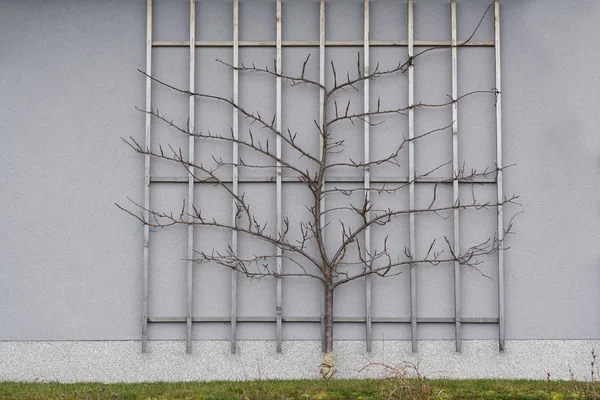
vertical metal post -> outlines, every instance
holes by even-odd
[[[143,249],[143,275],[142,298],[142,354],[148,351],[147,347],[148,305],[148,283],[149,279],[148,275],[149,265],[149,226],[144,224],[143,231],[144,240]],[[146,74],[151,76],[152,72],[151,68],[152,64],[151,60],[152,56],[152,0],[147,0],[147,24],[146,47]],[[144,220],[149,221],[150,215],[149,211],[150,207],[150,155],[145,153],[144,160]],[[146,150],[150,150],[151,140],[151,115],[146,112],[145,121],[145,146]],[[146,76],[146,97],[145,108],[147,112],[151,110],[152,106],[151,99],[151,79]]]
[[[325,0],[320,0],[320,15],[319,19],[320,23],[319,48],[319,82],[321,85],[325,85]],[[325,126],[324,116],[325,90],[320,87],[319,94],[319,125],[322,133]],[[325,327],[325,303],[323,300],[323,308],[321,318],[322,351],[326,352]],[[324,158],[323,147],[324,138],[321,133],[320,140],[320,160]],[[324,213],[321,213],[320,218],[320,224],[322,230],[325,226],[326,222]],[[325,210],[325,199],[323,195],[320,200],[321,210]],[[323,180],[323,190],[325,190],[325,177]],[[323,231],[321,235],[325,235]]]
[[[496,158],[496,162],[498,170],[497,177],[497,199],[498,203],[497,212],[497,237],[499,241],[498,258],[498,294],[499,316],[499,350],[503,351],[505,347],[505,308],[504,277],[504,249],[503,207],[501,203],[504,202],[502,176],[502,136],[501,103],[501,69],[500,46],[500,0],[495,0],[494,29],[495,33],[495,63],[496,89],[498,92],[496,96],[496,132],[497,144],[496,149],[497,153]]]
[[[233,100],[234,104],[238,104],[239,98],[239,72],[237,69],[239,61],[239,35],[238,31],[239,23],[239,7],[238,0],[234,0],[233,4]],[[233,106],[232,125],[232,133],[234,140],[232,145],[233,149],[232,162],[232,190],[235,196],[238,194],[238,188],[239,172],[238,168],[239,156],[239,146],[236,141],[239,137],[239,124],[238,109]],[[238,274],[236,270],[231,270],[231,312],[230,339],[231,353],[236,353],[237,300],[237,276]],[[231,248],[233,253],[237,255],[238,247],[238,232],[232,229]],[[237,202],[233,198],[232,205],[232,226],[237,226]]]
[[[409,59],[408,80],[408,98],[409,107],[408,114],[409,136],[409,145],[408,149],[409,155],[409,210],[415,210],[415,172],[414,145],[413,141],[414,137],[414,67],[412,58],[414,55],[414,28],[413,24],[414,20],[414,7],[413,0],[408,0],[408,55]],[[411,308],[411,329],[412,351],[417,353],[417,307],[416,303],[417,299],[416,290],[416,265],[411,264],[410,269],[410,286]],[[416,246],[415,239],[415,214],[411,212],[409,215],[409,247],[411,258],[415,259]]]
[[[368,164],[370,160],[370,120],[369,115],[365,115],[364,120],[364,163],[365,161],[364,176],[365,200],[368,205],[370,202],[370,169]],[[367,275],[365,279],[366,313],[366,348],[367,352],[372,352],[372,307],[371,284],[371,275]],[[370,73],[369,68],[369,9],[369,0],[364,0],[364,76],[366,77]],[[365,230],[365,260],[370,263],[371,251],[371,231],[369,226]],[[364,113],[368,113],[370,108],[369,105],[370,96],[369,91],[369,79],[364,79]],[[367,211],[365,217],[367,221],[370,219],[370,212]]]
[[[320,0],[320,19],[319,17],[320,25],[319,48],[319,83],[324,86],[325,84],[325,0]],[[322,86],[319,90],[319,123],[322,132],[325,123],[324,118],[324,113],[325,91]],[[321,134],[320,141],[320,159],[324,157],[323,150],[323,145],[324,139]],[[324,214],[321,214],[321,226],[324,226],[325,219]],[[324,198],[321,198],[322,206],[324,205]]]
[[[186,325],[186,353],[192,353],[192,326],[193,304],[193,268],[194,246],[194,229],[192,213],[192,208],[194,201],[194,169],[190,168],[188,184],[188,200],[187,207],[189,224],[188,229],[187,264],[187,302]],[[189,59],[189,89],[191,93],[195,92],[195,21],[195,0],[190,0],[189,31],[190,36]],[[189,96],[189,130],[192,134],[195,128],[195,96]],[[195,136],[189,135],[189,152],[188,157],[189,163],[194,164],[195,142]]]
[[[453,102],[452,115],[453,120],[452,131],[452,145],[453,175],[453,206],[458,207],[459,203],[459,183],[458,179],[459,171],[458,146],[458,126],[457,121],[458,115],[457,102]],[[459,260],[454,260],[454,289],[455,311],[455,329],[456,351],[461,352],[461,342],[462,338],[461,331],[461,273]],[[456,0],[451,0],[451,35],[452,47],[451,51],[452,63],[452,97],[455,101],[458,97],[457,76],[457,21]],[[453,244],[454,252],[457,256],[460,252],[459,208],[453,208],[453,236],[454,240]]]
[[[282,233],[282,169],[280,161],[277,161],[276,168],[276,225],[277,237],[280,238]],[[282,331],[282,278],[278,276],[276,282],[277,287],[276,306],[276,351],[281,353]],[[281,43],[282,39],[281,0],[276,0],[276,72],[281,74],[282,70]],[[281,135],[282,94],[281,77],[276,77],[276,131]],[[282,270],[282,249],[278,245],[277,250],[277,275],[281,274]],[[278,135],[276,139],[276,157],[281,160],[282,148],[281,137]]]

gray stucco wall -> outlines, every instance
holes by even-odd
[[[143,106],[144,80],[135,70],[145,66],[145,1],[20,1],[0,0],[0,203],[3,214],[0,233],[0,341],[37,340],[136,340],[140,338],[141,304],[142,235],[137,222],[117,209],[113,203],[143,197],[143,160],[122,143],[120,136],[142,138],[144,117],[133,106]],[[507,339],[600,339],[600,250],[599,186],[594,184],[599,168],[599,86],[599,1],[503,0],[502,21],[504,155],[506,164],[517,164],[505,172],[505,193],[518,193],[523,206],[506,257]],[[181,229],[153,235],[150,315],[184,316],[184,279],[185,232]],[[464,103],[465,136],[477,139],[477,146],[460,148],[478,167],[494,161],[493,113],[483,99]],[[419,316],[452,316],[451,266],[435,271],[420,271]],[[196,277],[195,315],[228,315],[229,272],[211,268]],[[421,61],[416,71],[416,97],[442,99],[450,91],[449,52]],[[460,49],[460,90],[493,86],[493,50]],[[495,284],[467,270],[464,275],[465,316],[489,317],[496,316]],[[374,306],[376,316],[408,316],[408,275],[404,274],[386,283],[375,281]],[[273,281],[240,281],[239,315],[271,316],[275,314]],[[200,91],[230,93],[229,72],[211,60],[230,57],[228,50],[199,51],[197,79]],[[418,2],[415,8],[416,39],[449,39],[449,31],[437,20],[448,21],[447,3]],[[332,39],[361,39],[359,2],[333,2],[327,36]],[[180,1],[157,5],[155,40],[185,40],[187,5]],[[284,307],[294,315],[318,315],[320,290],[309,282],[285,282]],[[155,53],[154,73],[180,86],[186,86],[186,49],[157,49]],[[241,11],[253,23],[241,23],[241,38],[272,39],[272,15],[260,11],[266,2],[242,2]],[[199,35],[205,40],[231,39],[230,21],[211,18],[210,13],[230,8],[226,3],[207,3],[199,7]],[[398,39],[385,26],[398,18],[400,39],[405,38],[405,14],[391,2],[375,1],[372,16],[383,22],[373,25],[373,39]],[[317,10],[315,3],[287,3],[292,16],[284,31],[284,39],[316,39],[316,18],[303,18],[299,8]],[[338,292],[338,315],[364,315],[364,288],[358,283]],[[241,78],[241,100],[267,110],[274,102],[274,90],[255,95],[260,84],[264,91],[272,83]],[[198,110],[199,128],[226,128],[231,112],[204,103]],[[174,118],[185,119],[186,99],[157,89],[154,94],[161,110]],[[465,36],[488,2],[459,2],[461,35]],[[178,205],[187,188],[157,185],[153,197],[158,205]],[[284,329],[284,339],[319,339],[317,324],[287,324]],[[239,339],[274,339],[274,325],[240,324]],[[196,339],[228,339],[228,324],[195,326]],[[153,339],[183,339],[185,326],[160,325],[149,331]],[[420,325],[421,339],[452,339],[452,326]],[[374,326],[374,338],[408,339],[408,326]],[[270,49],[243,49],[241,59],[269,65],[275,53]],[[248,196],[261,196],[264,215],[273,208],[274,187],[248,187]],[[465,326],[466,339],[495,339],[497,327]],[[448,146],[432,140],[429,144],[432,156],[417,161],[417,169],[426,170],[428,160],[444,159]],[[364,326],[340,324],[335,333],[339,339],[363,339]],[[417,127],[435,126],[447,113],[417,114]],[[200,232],[199,246],[226,240],[229,234]],[[311,94],[302,92],[297,99],[285,88],[284,103],[300,107]],[[218,213],[227,212],[215,194],[198,193]],[[327,57],[354,60],[355,54],[332,48]],[[303,122],[286,110],[283,122],[302,130]],[[285,49],[284,59],[303,59],[305,49]],[[406,86],[391,88],[373,86],[373,91],[389,97]],[[485,23],[477,40],[491,40],[491,23]],[[373,50],[371,58],[393,63],[382,50]],[[427,227],[443,230],[449,228],[417,221],[424,238]],[[166,168],[154,163],[153,174],[175,175]],[[288,192],[284,197],[291,210],[297,198]],[[168,133],[159,126],[154,130],[157,140]],[[493,215],[480,225],[493,228]],[[496,267],[492,260],[484,266],[493,274]],[[355,19],[357,28],[343,21]]]
[[[144,164],[119,143],[119,136],[139,131],[144,121],[132,106],[143,103],[142,79],[134,69],[143,65],[144,55],[145,9],[143,2],[87,2],[1,1],[0,6],[0,46],[2,50],[0,80],[0,115],[2,136],[0,177],[1,187],[1,203],[5,210],[0,241],[2,252],[0,287],[2,322],[0,326],[2,340],[41,339],[119,339],[135,337],[139,323],[140,275],[139,242],[134,234],[137,224],[125,218],[113,205],[115,199],[142,190],[139,172]]]

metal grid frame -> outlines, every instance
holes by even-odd
[[[457,0],[451,0],[451,41],[414,41],[414,0],[408,0],[408,41],[379,41],[369,40],[369,0],[363,0],[364,37],[362,41],[325,41],[325,20],[326,0],[319,0],[319,18],[320,32],[319,41],[282,41],[282,0],[276,0],[276,41],[239,41],[239,0],[233,0],[233,41],[196,41],[196,0],[190,0],[189,25],[189,41],[153,41],[153,0],[147,0],[146,73],[152,75],[152,48],[157,47],[189,47],[189,91],[195,91],[195,48],[216,47],[233,48],[233,66],[238,66],[239,47],[276,47],[276,71],[282,68],[281,47],[319,47],[319,83],[325,83],[325,52],[327,47],[364,46],[364,74],[369,73],[369,50],[371,46],[406,47],[409,59],[413,57],[415,47],[434,46],[451,48],[451,66],[452,98],[458,98],[457,59]],[[417,352],[417,324],[422,323],[455,324],[456,351],[461,352],[462,324],[498,324],[499,351],[503,351],[505,346],[504,271],[503,237],[504,233],[503,206],[497,208],[497,238],[500,244],[498,252],[498,317],[484,318],[462,318],[461,311],[460,263],[454,261],[454,318],[417,317],[417,302],[416,265],[410,266],[410,318],[379,318],[372,315],[371,280],[368,275],[365,280],[365,317],[334,317],[334,322],[364,323],[366,330],[366,351],[372,351],[372,323],[411,323],[412,352]],[[192,353],[192,329],[194,323],[211,322],[230,322],[231,353],[236,351],[236,322],[276,323],[276,352],[282,351],[282,322],[295,322],[320,323],[323,329],[324,316],[312,317],[283,316],[282,303],[283,295],[281,277],[276,278],[276,317],[237,317],[237,272],[231,271],[231,315],[227,317],[193,317],[193,261],[187,261],[187,309],[185,317],[149,317],[148,312],[149,252],[150,236],[149,226],[145,225],[143,231],[142,333],[141,342],[142,353],[148,351],[148,323],[186,323],[186,353]],[[369,168],[365,168],[363,180],[359,181],[343,177],[328,177],[327,183],[350,182],[363,183],[365,190],[373,183],[409,183],[409,208],[415,210],[415,185],[419,183],[452,183],[454,204],[458,204],[459,184],[465,181],[459,178],[458,145],[458,104],[454,103],[452,109],[452,156],[453,176],[452,180],[426,177],[415,179],[415,155],[413,142],[409,141],[409,179],[395,177],[371,179]],[[471,41],[460,46],[481,47],[495,47],[496,122],[496,163],[499,170],[495,179],[482,178],[468,182],[496,184],[498,204],[504,200],[502,181],[502,131],[500,35],[500,0],[494,0],[494,41]],[[146,154],[144,158],[144,218],[149,218],[151,183],[188,183],[188,208],[194,203],[194,187],[197,182],[191,172],[187,178],[150,177],[150,155]],[[294,179],[283,177],[279,161],[276,166],[276,227],[278,235],[282,229],[282,184],[298,182]],[[238,163],[238,144],[233,142],[233,170],[231,179],[223,182],[232,183],[233,193],[238,194],[238,183],[265,183],[265,179],[239,179]],[[282,103],[281,78],[276,77],[276,129],[281,130],[281,107]],[[414,258],[416,249],[415,232],[415,213],[409,213],[409,249]],[[453,210],[453,246],[459,248],[460,229],[458,208]],[[408,103],[414,105],[414,63],[408,68]],[[364,121],[364,157],[368,162],[370,151],[369,117]],[[188,228],[187,256],[192,260],[194,249],[194,230],[191,224]],[[147,113],[145,119],[145,146],[149,150],[151,141],[151,115]],[[189,96],[189,126],[192,131],[195,125],[195,97]],[[146,77],[146,110],[152,109],[152,80]],[[239,134],[239,111],[233,107],[232,122],[232,133],[236,139]],[[414,107],[408,109],[408,125],[409,139],[414,138]],[[239,81],[238,71],[233,69],[233,101],[238,102]],[[369,110],[369,80],[364,80],[364,112]],[[319,124],[323,125],[324,90],[320,89],[319,99],[320,109]],[[190,161],[194,161],[195,139],[190,136],[188,154]],[[237,253],[238,233],[232,230],[231,249]],[[365,249],[370,248],[370,228],[365,231]],[[281,138],[277,137],[276,146],[277,157],[281,156]],[[277,272],[283,271],[282,258],[277,257]],[[232,201],[232,214],[235,221],[236,203]],[[277,255],[281,255],[281,249],[277,247]]]

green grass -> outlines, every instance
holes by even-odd
[[[129,400],[196,399],[200,400],[219,399],[259,400],[280,399],[317,399],[321,400],[352,399],[424,399],[433,398],[450,399],[548,399],[548,383],[544,381],[518,380],[425,380],[421,387],[418,380],[340,380],[327,381],[317,380],[229,382],[201,382],[116,384],[84,383],[67,384],[49,383],[0,382],[0,399],[20,399],[42,400],[52,399],[105,400],[114,399]],[[592,389],[588,384],[565,381],[552,381],[551,386],[551,396],[552,400],[569,399],[594,399]]]

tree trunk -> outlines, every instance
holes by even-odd
[[[336,372],[333,348],[333,321],[334,289],[331,276],[326,277],[327,282],[325,288],[325,351],[323,354],[323,360],[320,373],[321,377],[325,379],[329,379],[333,377]]]

